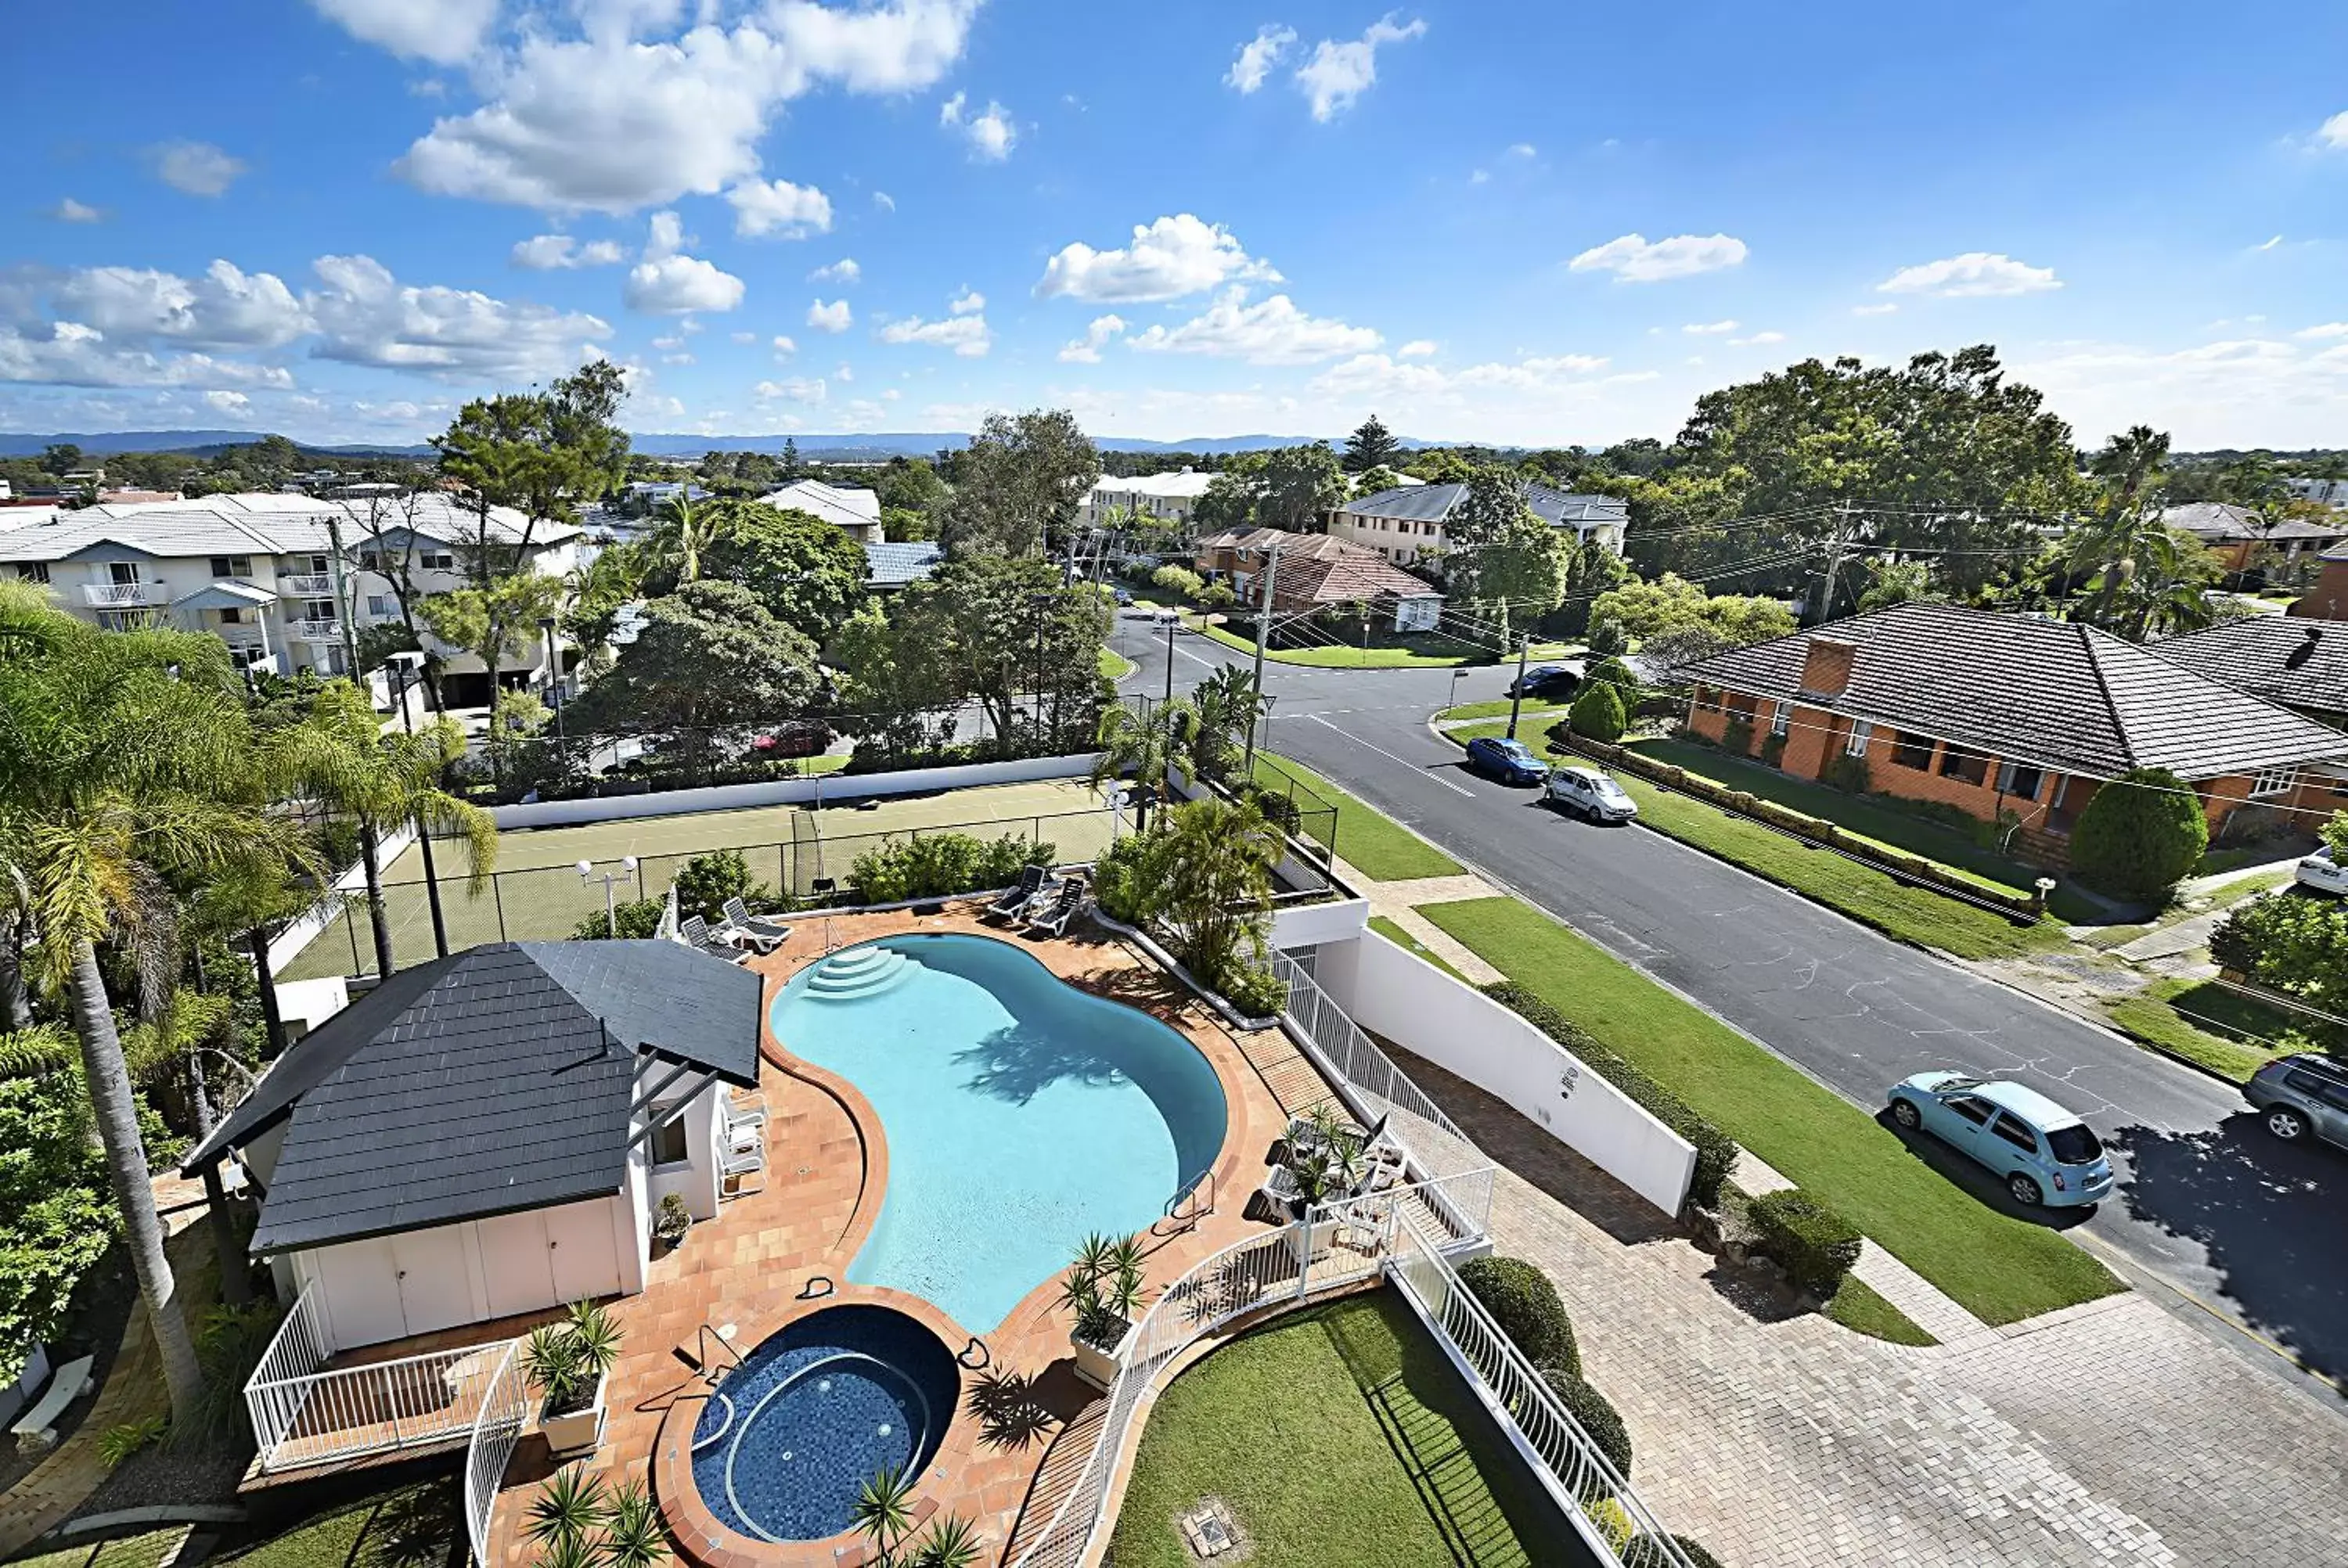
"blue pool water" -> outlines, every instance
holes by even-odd
[[[853,1504],[866,1481],[891,1466],[917,1473],[934,1453],[955,1410],[961,1380],[953,1356],[930,1330],[901,1314],[874,1306],[843,1306],[815,1312],[758,1345],[721,1381],[695,1426],[693,1471],[702,1497],[721,1522],[739,1532],[769,1541],[819,1540],[850,1529]]]
[[[991,1333],[1025,1294],[1064,1269],[1076,1243],[1093,1231],[1118,1237],[1148,1228],[1176,1193],[1213,1163],[1225,1136],[1228,1111],[1214,1071],[1185,1037],[1144,1013],[1071,989],[1017,947],[978,936],[938,934],[897,937],[844,950],[797,975],[773,1004],[772,1029],[788,1050],[852,1082],[878,1112],[888,1149],[888,1184],[875,1228],[847,1270],[849,1280],[901,1289],[929,1298],[973,1333]]]

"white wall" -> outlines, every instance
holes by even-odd
[[[726,1091],[715,1081],[697,1092],[683,1112],[688,1163],[673,1166],[645,1165],[649,1210],[655,1209],[662,1199],[673,1192],[681,1196],[695,1220],[715,1219],[720,1202],[721,1172],[719,1166],[720,1096]],[[638,1093],[669,1071],[666,1065],[654,1061],[639,1074]],[[649,1112],[634,1120],[638,1130],[649,1121]],[[653,1141],[648,1139],[638,1148],[649,1152]]]
[[[324,898],[279,931],[268,946],[269,964],[273,976],[281,971],[341,913],[341,906],[335,898]],[[333,891],[356,900],[360,906],[352,916],[363,943],[372,940],[364,907],[365,870],[364,864],[355,864],[334,881]],[[382,835],[378,846],[378,865],[387,869],[414,840],[415,831],[412,822],[402,824]]]
[[[1350,899],[1289,906],[1277,908],[1272,916],[1271,937],[1273,947],[1285,950],[1349,942],[1365,934],[1371,908],[1366,899]]]
[[[1365,1030],[1387,1038],[1498,1098],[1667,1214],[1678,1214],[1694,1172],[1694,1147],[1520,1016],[1376,934],[1366,931],[1355,943],[1322,947],[1314,963],[1315,979]]]
[[[850,776],[835,775],[628,795],[496,806],[492,811],[500,830],[556,826],[643,816],[694,814],[822,800],[844,803],[861,798],[1087,776],[1093,765],[1092,754],[1022,760]]]

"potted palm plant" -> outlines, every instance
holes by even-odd
[[[1138,1244],[1131,1236],[1117,1242],[1096,1234],[1086,1237],[1079,1246],[1062,1286],[1062,1304],[1072,1312],[1071,1343],[1076,1374],[1088,1384],[1105,1392],[1119,1370],[1118,1350],[1131,1327],[1144,1288],[1143,1255]]]
[[[523,1350],[524,1373],[543,1396],[540,1428],[551,1450],[559,1456],[590,1451],[601,1443],[606,1412],[603,1395],[606,1376],[616,1362],[622,1341],[621,1330],[602,1305],[584,1300],[573,1304],[565,1319],[531,1330]]]

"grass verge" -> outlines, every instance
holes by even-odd
[[[1847,1276],[1825,1308],[1826,1316],[1851,1331],[1892,1344],[1924,1348],[1941,1343],[1887,1298],[1854,1276]]]
[[[1404,927],[1388,917],[1372,915],[1367,923],[1370,928],[1412,954],[1465,983],[1473,984],[1453,966],[1414,937]]]
[[[2277,1009],[2209,982],[2173,979],[2158,981],[2137,995],[2105,1004],[2112,1024],[2128,1036],[2231,1081],[2242,1083],[2280,1051],[2262,1041],[2276,1040],[2291,1024]]]
[[[1239,1338],[1180,1375],[1158,1401],[1148,1420],[1108,1552],[1119,1568],[1189,1568],[1195,1563],[1175,1521],[1206,1497],[1222,1499],[1252,1544],[1254,1562],[1289,1568],[1347,1568],[1367,1562],[1404,1568],[1581,1563],[1588,1560],[1564,1542],[1551,1506],[1538,1500],[1492,1425],[1415,1319],[1390,1290],[1295,1314]]]
[[[1770,828],[1622,771],[1616,778],[1640,806],[1639,823],[1818,901],[1898,939],[1976,959],[2012,957],[2061,947],[2066,940],[2059,927],[2044,922],[2021,927],[2003,916],[1909,883],[1840,855],[1809,845]],[[1501,733],[1502,724],[1479,724],[1446,732],[1447,737],[1462,745],[1478,735]],[[1520,730],[1520,735],[1543,754],[1560,761],[1570,757]]]
[[[1462,866],[1425,840],[1308,769],[1286,758],[1265,753],[1258,757],[1255,776],[1266,788],[1284,789],[1291,776],[1336,810],[1335,852],[1366,876],[1383,882],[1455,875]],[[1311,804],[1300,797],[1299,806]]]
[[[1487,960],[1675,1092],[1760,1158],[1841,1212],[1871,1238],[1987,1323],[2010,1323],[2116,1291],[2122,1286],[2101,1264],[2052,1231],[1993,1209],[1946,1178],[1876,1119],[1701,1009],[1673,994],[1529,906],[1506,897],[1429,905],[1421,913]]]
[[[307,1518],[211,1559],[222,1568],[405,1568],[463,1562],[462,1476],[453,1471],[427,1479],[386,1485],[378,1480],[368,1490],[360,1471],[350,1478],[351,1491],[317,1508]]]
[[[1462,704],[1438,712],[1435,717],[1437,723],[1507,717],[1512,704],[1510,699],[1501,699]],[[1550,699],[1527,699],[1520,714],[1520,723],[1529,723],[1538,719],[1546,724],[1563,715],[1569,710]]]
[[[1135,669],[1135,663],[1112,650],[1103,646],[1098,651],[1097,662],[1100,675],[1113,682],[1122,679]]]

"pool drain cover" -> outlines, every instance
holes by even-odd
[[[1194,1509],[1179,1517],[1177,1522],[1193,1556],[1200,1561],[1240,1562],[1251,1554],[1251,1544],[1241,1532],[1228,1504],[1220,1498],[1202,1498]]]

